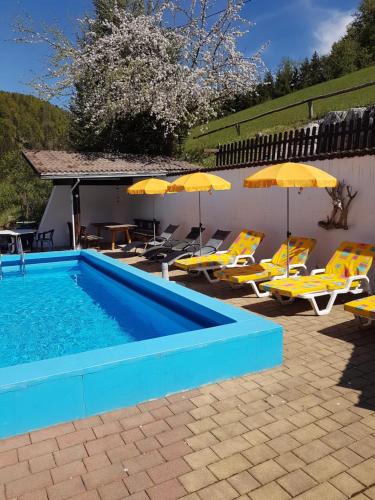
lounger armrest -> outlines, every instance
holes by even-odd
[[[245,259],[251,262],[251,263],[255,263],[255,260],[253,256],[253,252],[252,254],[244,254],[235,256],[235,257],[231,265],[232,266],[236,266],[238,263],[240,261],[244,259]]]
[[[367,275],[353,275],[355,276],[350,276],[346,281],[346,288],[349,290],[353,282],[358,281],[365,281],[368,285],[369,283],[369,279]]]
[[[320,268],[322,269],[315,269],[311,271],[310,275],[314,275],[321,274],[326,272],[326,269],[324,268]]]
[[[261,265],[263,263],[267,263],[272,262],[272,259],[270,258],[266,258],[268,259],[261,259],[260,261]]]

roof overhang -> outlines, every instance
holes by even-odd
[[[155,156],[104,153],[92,152],[88,153],[73,151],[42,151],[22,151],[23,155],[35,172],[41,179],[58,181],[75,179],[105,181],[112,180],[117,181],[125,178],[162,176],[179,175],[197,170],[200,168],[186,162],[167,157]]]

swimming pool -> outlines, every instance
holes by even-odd
[[[26,276],[18,275],[17,256],[3,258],[3,279],[0,283],[0,437],[6,436],[136,403],[225,378],[271,367],[281,363],[282,353],[282,328],[272,322],[161,279],[92,251],[71,251],[27,255]]]

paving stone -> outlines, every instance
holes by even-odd
[[[102,500],[119,500],[124,498],[128,496],[128,492],[123,482],[121,481],[115,481],[108,484],[103,485],[98,488],[99,493]]]
[[[187,443],[183,441],[178,441],[180,442],[173,443],[159,449],[160,454],[164,457],[165,460],[173,460],[173,459],[181,457],[191,453],[192,449]]]
[[[263,485],[273,481],[284,475],[285,475],[285,471],[278,463],[271,459],[256,466],[255,466],[249,470],[250,474],[261,484]]]
[[[251,465],[249,461],[242,455],[237,453],[233,455],[208,466],[208,467],[215,475],[219,479],[225,479],[244,470],[248,469]]]
[[[300,500],[318,500],[322,499],[337,500],[343,500],[346,498],[345,495],[329,483],[323,483],[313,488],[307,492],[303,493],[297,497]]]
[[[233,486],[238,493],[242,495],[247,493],[259,487],[260,483],[252,476],[246,471],[243,471],[229,478],[228,477],[228,482]]]
[[[202,500],[213,500],[211,499],[220,500],[232,500],[238,498],[238,494],[234,488],[225,480],[216,483],[203,489],[199,491],[199,495]]]
[[[141,453],[134,443],[126,444],[123,443],[118,446],[108,449],[104,449],[100,454],[106,452],[107,455],[112,464],[120,462],[127,459],[139,456]],[[93,451],[90,448],[89,451]]]
[[[120,464],[115,464],[107,467],[90,472],[83,474],[82,477],[84,483],[87,489],[93,489],[99,486],[107,484],[114,481],[122,479],[126,477],[125,468]]]
[[[95,439],[96,437],[91,428],[86,428],[88,429],[83,429],[57,437],[57,440],[59,449],[63,449],[66,448]],[[47,451],[53,451],[52,449]]]
[[[209,448],[206,448],[190,454],[184,456],[184,460],[189,464],[192,469],[198,469],[206,466],[219,460],[219,456],[214,453],[214,451]]]
[[[110,465],[111,465],[111,463],[108,457],[105,453],[100,453],[102,454],[97,454],[83,459],[83,461],[88,472],[106,467]]]
[[[305,444],[320,438],[326,434],[326,431],[317,425],[312,423],[304,427],[298,429],[290,433],[291,436],[302,444]]]
[[[20,478],[6,483],[5,490],[7,498],[11,498],[18,497],[24,494],[39,490],[48,486],[52,483],[52,479],[49,471],[43,471],[37,473]]]
[[[163,483],[186,473],[191,470],[190,466],[181,458],[177,458],[177,459],[169,461],[151,468],[147,470],[148,474],[151,478],[155,484]]]
[[[211,471],[206,468],[201,468],[188,473],[180,477],[179,476],[179,480],[183,485],[188,492],[194,492],[203,489],[203,488],[216,482],[217,480],[215,476],[213,475]]]
[[[131,494],[141,491],[145,490],[154,485],[150,478],[146,472],[140,472],[135,474],[134,474],[123,479],[124,483]]]
[[[346,466],[332,456],[327,456],[314,462],[309,464],[304,470],[319,483],[322,483],[332,477],[335,476],[346,469]]]
[[[16,464],[18,461],[18,457],[17,450],[15,449],[10,449],[12,450],[5,451],[1,453],[0,454],[0,469],[8,466]]]
[[[365,458],[370,458],[370,457],[375,455],[375,437],[373,436],[368,436],[365,438],[355,442],[350,445],[349,446],[350,449],[359,455]]]
[[[278,479],[278,483],[293,497],[295,497],[300,494],[316,486],[317,482],[312,479],[308,474],[301,470],[296,470]]]
[[[83,493],[85,492],[85,487],[80,477],[76,477],[54,485],[47,488],[48,496],[49,500],[64,500]]]
[[[63,449],[65,450],[60,450],[53,453],[53,455],[57,465],[62,465],[89,456],[85,448],[82,444],[81,444],[70,447]]]
[[[54,484],[55,483],[61,482],[86,473],[86,468],[83,461],[76,461],[51,469],[51,473]]]
[[[293,453],[289,452],[282,455],[278,456],[275,457],[275,461],[281,465],[286,471],[291,472],[298,469],[302,468],[305,464],[304,462]]]
[[[150,468],[160,464],[164,462],[162,455],[156,450],[151,451],[142,455],[124,460],[123,464],[125,471],[131,474],[146,470]]]
[[[330,483],[343,493],[348,499],[356,493],[363,489],[363,485],[347,473],[344,472],[330,479]]]
[[[147,494],[151,500],[175,500],[180,498],[185,495],[186,491],[178,480],[174,479],[152,487],[147,490]]]
[[[255,490],[249,493],[250,499],[255,500],[287,500],[291,498],[290,495],[275,482],[272,482]]]
[[[250,446],[249,442],[241,436],[235,436],[212,446],[212,450],[221,458],[224,458],[234,454],[245,450],[249,448]]]
[[[348,470],[347,472],[356,479],[362,483],[366,486],[371,486],[375,481],[375,458],[370,458]]]
[[[273,449],[266,444],[261,444],[244,451],[243,454],[251,463],[253,465],[257,465],[269,459],[273,458],[278,455]]]
[[[44,455],[51,452],[55,451],[59,449],[56,439],[52,438],[53,439],[49,439],[22,447],[18,449],[18,456],[20,461],[28,460],[38,456]]]
[[[34,458],[29,460],[30,471],[33,473],[39,472],[44,470],[48,470],[56,467],[56,463],[54,457],[52,453],[48,453],[48,454],[40,456]],[[0,469],[0,473],[1,475],[1,471]]]
[[[190,438],[186,439],[186,444],[187,442],[188,446],[197,451],[204,448],[209,447],[219,442],[219,441],[213,434],[209,432],[205,432],[205,433],[200,434]]]
[[[306,463],[310,463],[315,461],[331,453],[332,453],[333,449],[331,448],[323,442],[319,440],[315,440],[296,449],[293,452]]]

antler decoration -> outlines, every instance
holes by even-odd
[[[318,222],[318,225],[325,229],[343,229],[348,230],[348,217],[349,209],[353,200],[357,196],[358,192],[357,190],[354,194],[351,185],[346,185],[345,181],[339,181],[338,185],[334,188],[325,188],[331,198],[333,207],[330,216],[327,216],[326,220]]]

